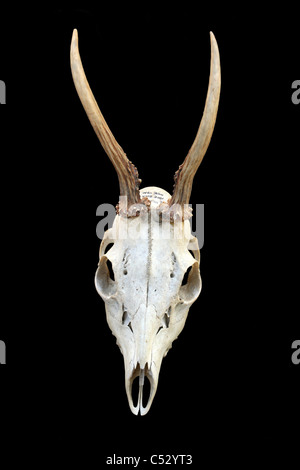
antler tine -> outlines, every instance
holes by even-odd
[[[84,71],[81,60],[78,47],[78,31],[74,29],[72,37],[71,48],[70,52],[71,68],[74,83],[79,97],[89,119],[104,149],[115,168],[118,176],[120,188],[120,196],[127,196],[127,203],[128,211],[133,204],[140,203],[139,185],[141,181],[138,177],[138,172],[135,166],[128,159],[124,151],[117,142],[109,128],[99,108],[91,90]],[[124,212],[128,215],[128,212]]]
[[[221,83],[220,60],[218,46],[215,38],[212,32],[210,32],[211,50],[210,77],[204,112],[201,121],[195,140],[186,158],[175,174],[174,178],[175,182],[173,194],[168,205],[178,204],[183,205],[189,203],[192,187],[194,177],[199,166],[205,154],[211,139],[216,119],[219,101]]]

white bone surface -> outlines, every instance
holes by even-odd
[[[159,188],[152,187],[141,190],[141,197],[147,196],[152,201],[149,212],[133,218],[128,218],[117,215],[112,228],[107,231],[100,247],[100,260],[95,279],[96,289],[105,302],[108,325],[114,334],[124,358],[125,372],[125,386],[130,408],[134,414],[147,414],[156,392],[161,363],[174,341],[183,329],[189,309],[200,293],[201,289],[201,281],[199,269],[200,254],[195,237],[192,237],[189,220],[172,222],[160,220],[155,209],[162,200],[166,201],[170,196],[167,192]],[[139,392],[136,404],[132,396],[132,384],[135,377],[139,377]],[[146,378],[150,381],[150,397],[143,404],[143,385]],[[114,275],[114,281],[110,277],[107,264],[108,259],[111,263]],[[184,275],[190,266],[192,267],[186,284],[182,285]],[[110,243],[114,244],[105,254],[105,250]],[[193,254],[189,251],[192,246]]]

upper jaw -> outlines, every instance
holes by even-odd
[[[141,368],[140,363],[137,363],[136,367],[132,369],[131,373],[127,377],[126,373],[126,391],[130,408],[133,414],[137,415],[140,412],[141,415],[145,415],[149,411],[156,392],[158,375],[154,371],[155,367],[148,366],[148,363],[146,363],[144,368]],[[135,379],[137,380],[138,377],[138,395],[137,402],[138,403],[134,404],[134,400],[132,386]],[[149,380],[150,386],[150,392],[148,398],[144,396],[145,388],[144,390],[145,379]],[[146,406],[144,406],[145,402],[145,398],[147,401]]]

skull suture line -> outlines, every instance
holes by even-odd
[[[125,386],[130,408],[133,413],[144,415],[149,411],[157,388],[158,378],[162,360],[182,330],[190,307],[200,294],[201,282],[199,267],[200,255],[197,239],[191,235],[190,223],[191,211],[188,205],[190,198],[194,176],[207,150],[213,131],[217,114],[221,84],[219,51],[214,35],[210,32],[211,46],[211,58],[209,83],[204,112],[195,140],[187,156],[174,177],[175,183],[172,197],[164,190],[154,187],[139,189],[140,181],[137,170],[117,143],[101,113],[87,81],[79,55],[77,30],[74,29],[71,46],[71,69],[76,90],[89,119],[101,143],[117,172],[120,188],[120,200],[117,206],[117,214],[112,227],[105,234],[100,247],[100,259],[95,278],[96,289],[105,303],[108,324],[116,338],[124,358],[125,372]],[[133,402],[132,391],[133,380],[139,377],[139,391],[136,406]],[[143,403],[143,389],[145,377],[150,381],[150,393],[146,404]],[[113,268],[114,280],[110,273],[109,262]],[[109,244],[114,245],[106,252]],[[188,271],[187,281],[184,280]]]

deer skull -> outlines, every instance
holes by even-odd
[[[175,184],[172,196],[160,188],[150,187],[139,190],[140,182],[137,171],[115,139],[101,113],[87,81],[79,55],[77,30],[74,29],[71,46],[71,68],[74,82],[80,99],[91,123],[101,143],[117,172],[120,188],[120,199],[113,225],[105,234],[100,247],[100,259],[95,278],[96,290],[105,302],[108,324],[114,335],[124,358],[125,372],[125,386],[130,408],[134,414],[146,414],[149,410],[156,392],[161,363],[174,341],[183,329],[190,307],[200,294],[201,282],[199,267],[200,255],[197,239],[191,235],[189,200],[194,176],[205,154],[213,132],[217,113],[220,91],[220,62],[218,48],[214,35],[210,32],[211,44],[211,67],[209,84],[204,113],[194,142],[186,158],[175,174]],[[133,401],[132,390],[133,381],[138,377],[139,383],[139,391],[136,405]],[[145,377],[150,381],[150,393],[146,403],[142,396]]]

